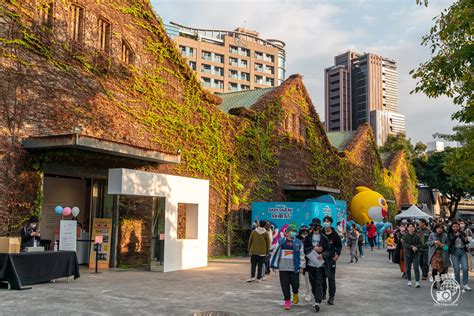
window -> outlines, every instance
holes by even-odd
[[[233,54],[238,54],[239,52],[238,47],[234,46],[230,46],[229,48],[229,52]]]
[[[264,59],[269,62],[272,62],[273,64],[274,60],[274,56],[270,54],[265,54],[265,58]]]
[[[264,56],[263,58],[264,54],[261,52],[255,51],[255,57],[256,59],[260,59],[263,60]]]
[[[80,6],[75,4],[71,4],[69,10],[68,30],[69,38],[80,43],[84,42],[84,26],[85,12],[84,8]]]
[[[241,78],[240,78],[241,80],[250,81],[250,74],[248,73],[242,72],[241,74]]]
[[[214,88],[223,89],[224,87],[224,81],[222,80],[214,79]]]
[[[194,48],[190,47],[188,47],[180,45],[179,48],[180,48],[180,52],[182,56],[186,56],[193,57],[194,55]]]
[[[274,79],[272,78],[266,78],[266,84],[272,86],[274,86]]]
[[[198,239],[198,205],[196,204],[178,203],[177,239]]]
[[[98,49],[103,51],[107,53],[110,51],[111,25],[107,20],[106,20],[102,18],[98,18]]]
[[[192,61],[189,61],[188,63],[191,69],[195,71],[196,69],[196,62]]]
[[[220,54],[215,54],[214,57],[214,61],[218,63],[224,63],[224,56]]]
[[[240,62],[239,67],[247,69],[248,68],[248,64],[247,60],[240,60]]]
[[[41,18],[41,24],[46,26],[49,28],[53,28],[54,20],[54,2],[44,4],[40,5],[39,9]]]
[[[202,59],[211,61],[212,59],[212,54],[211,52],[203,51],[202,52]]]
[[[249,90],[250,88],[250,86],[248,85],[243,85],[242,83],[241,88],[243,90]]]
[[[124,38],[122,41],[122,49],[121,58],[122,62],[126,63],[127,64],[133,64],[134,62],[134,56],[135,56],[133,51],[128,43]]]
[[[238,79],[238,71],[230,69],[229,72],[229,76],[228,76],[229,78]]]
[[[238,91],[238,85],[237,83],[229,82],[228,85],[228,90],[232,92]]]
[[[274,74],[274,67],[270,66],[266,66],[265,71],[265,73],[270,74]]]
[[[211,85],[211,80],[210,78],[202,77],[201,80],[202,85],[205,87],[210,87]]]
[[[249,57],[250,55],[250,50],[245,48],[240,48],[240,53],[239,53],[240,55]]]
[[[254,70],[259,72],[263,72],[263,64],[255,63],[254,68]]]
[[[203,64],[201,66],[201,72],[204,73],[211,73],[211,69],[212,69],[211,65]]]
[[[224,68],[216,66],[214,68],[214,73],[215,75],[224,76]]]
[[[264,83],[263,78],[262,76],[256,75],[255,76],[255,83],[259,84],[263,84]]]
[[[236,66],[238,66],[238,60],[237,58],[229,57],[229,65]]]

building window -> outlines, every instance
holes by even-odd
[[[242,60],[244,59],[240,60],[240,62],[239,67],[247,69],[248,68],[248,64],[247,60]]]
[[[229,48],[229,52],[233,54],[238,54],[239,52],[238,47],[234,46],[230,46]]]
[[[220,76],[224,76],[224,68],[216,66],[214,66],[214,72],[212,72],[216,75]]]
[[[259,84],[263,84],[264,82],[263,77],[258,75],[255,75],[255,83]]]
[[[229,82],[228,85],[228,90],[232,92],[238,91],[238,85],[237,83]]]
[[[111,24],[106,20],[102,18],[98,18],[98,49],[103,51],[109,54],[110,48],[111,28]]]
[[[240,52],[239,54],[243,56],[249,57],[250,55],[250,50],[245,48],[240,48]]]
[[[241,88],[243,90],[249,90],[250,88],[250,86],[248,85],[243,85],[242,83]]]
[[[209,73],[210,75],[212,68],[211,70],[211,65],[203,64],[201,64],[201,72],[204,73]]]
[[[250,74],[248,73],[242,72],[241,74],[241,78],[239,79],[246,81],[250,81]]]
[[[76,4],[71,4],[69,10],[68,31],[70,39],[83,44],[84,38],[84,28],[85,12],[84,8]]]
[[[211,52],[203,51],[202,52],[202,59],[211,61],[212,59],[212,54]]]
[[[214,88],[221,89],[225,88],[224,87],[224,81],[222,80],[214,79]]]
[[[228,77],[234,79],[238,79],[238,71],[230,69],[229,72],[229,73]]]
[[[263,60],[264,58],[264,54],[261,52],[255,51],[255,52],[254,54],[256,59],[258,59]]]
[[[202,77],[201,78],[201,82],[204,87],[210,87],[211,85],[211,80],[210,78]]]
[[[127,64],[133,64],[134,62],[134,53],[131,47],[125,39],[122,39],[122,43],[121,58],[122,62],[126,63]]]
[[[224,63],[224,55],[218,54],[214,54],[214,61],[218,63]]]
[[[265,54],[264,60],[270,62],[272,62],[273,64],[274,60],[274,55],[269,54]]]
[[[191,68],[191,69],[195,71],[196,69],[196,62],[192,61],[189,61],[188,63]]]
[[[272,86],[274,86],[274,79],[272,78],[266,78],[266,84]]]
[[[198,205],[196,204],[178,203],[177,239],[198,239]]]
[[[51,3],[42,4],[39,8],[41,19],[41,24],[46,26],[49,28],[53,28],[54,22],[54,2],[49,2]]]
[[[259,72],[263,72],[263,64],[255,63],[254,66],[254,70]]]
[[[237,58],[229,57],[229,65],[236,66],[238,66],[238,60]]]

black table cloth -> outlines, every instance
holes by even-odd
[[[80,277],[79,268],[77,257],[75,251],[46,251],[44,252],[39,252],[10,254],[0,253],[0,280],[8,281],[12,289],[20,289],[24,286],[46,282],[56,279],[74,276],[74,279]]]

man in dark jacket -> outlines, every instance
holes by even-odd
[[[21,233],[21,249],[23,250],[27,247],[34,247],[35,245],[35,240],[39,246],[39,244],[40,236],[38,224],[38,217],[36,216],[31,216],[28,222],[22,229],[20,235]]]
[[[329,258],[329,242],[326,236],[321,233],[321,223],[319,219],[314,218],[311,225],[312,227],[310,234],[304,239],[304,249],[307,259],[307,264],[306,268],[308,272],[314,298],[315,298],[315,305],[314,305],[316,312],[319,312],[322,299],[322,288],[325,277],[325,263]]]
[[[412,263],[414,268],[416,285],[417,289],[420,287],[419,256],[419,250],[421,247],[421,242],[418,236],[415,232],[415,227],[414,223],[408,223],[408,233],[405,234],[402,239],[402,244],[404,249],[404,253],[408,283],[408,287],[412,285],[411,278],[411,269]]]
[[[420,219],[419,226],[417,231],[417,235],[419,236],[421,244],[421,246],[419,250],[420,252],[420,262],[419,262],[422,273],[422,280],[426,280],[428,275],[429,270],[428,253],[428,249],[429,247],[427,243],[431,232],[427,225],[427,221],[424,219]]]
[[[327,280],[329,284],[329,298],[327,302],[330,305],[334,305],[334,300],[336,289],[335,275],[336,273],[336,263],[338,260],[341,253],[342,247],[342,243],[339,234],[332,228],[333,220],[331,216],[326,216],[323,221],[323,225],[324,229],[322,233],[328,238],[329,244],[329,256],[325,263],[326,265],[325,274],[325,278],[323,284],[323,301],[326,297],[327,285]]]

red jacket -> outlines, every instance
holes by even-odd
[[[372,238],[376,236],[376,226],[374,224],[371,224],[367,225],[367,236],[368,238]]]

